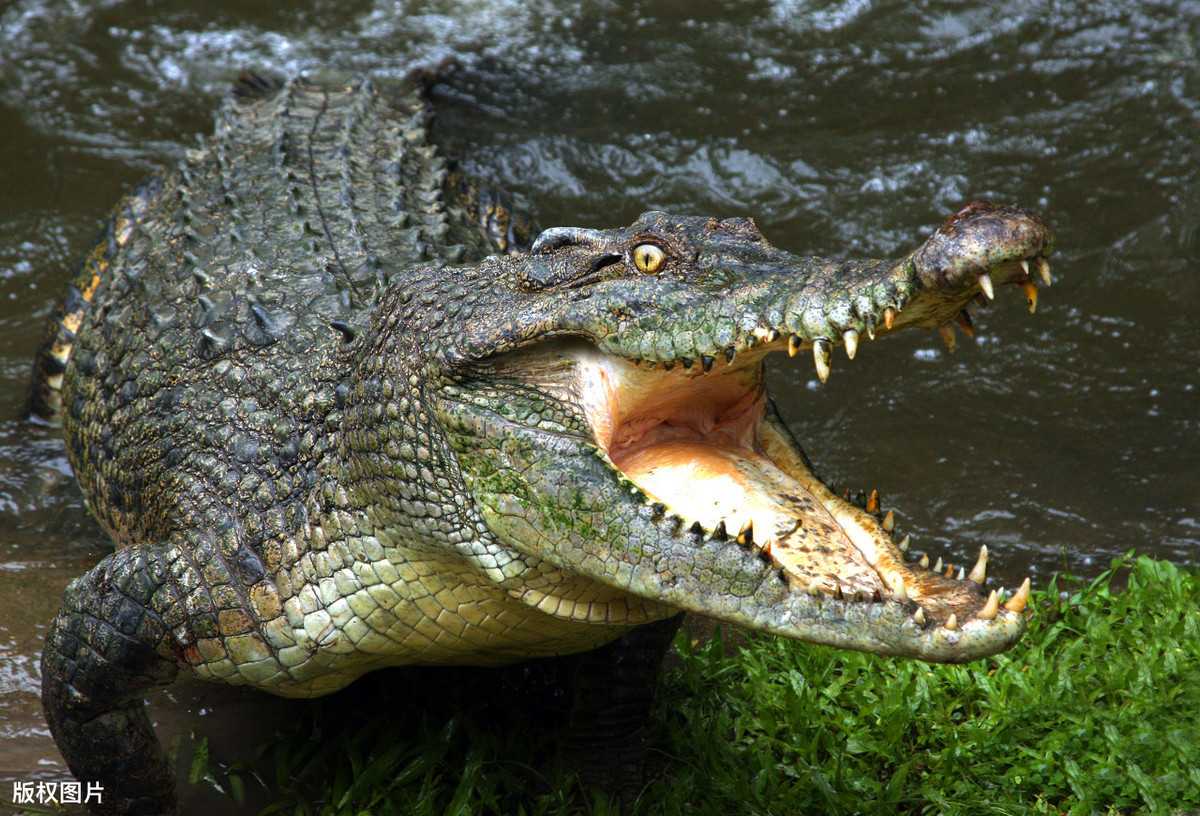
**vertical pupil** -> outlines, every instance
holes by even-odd
[[[647,246],[642,246],[637,249],[636,254],[636,260],[638,265],[643,271],[652,272],[657,265],[657,256],[653,247]]]

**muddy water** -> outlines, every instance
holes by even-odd
[[[238,68],[249,66],[289,74],[328,63],[391,76],[454,57],[456,68],[438,91],[441,130],[473,171],[521,192],[537,206],[545,225],[618,226],[651,208],[721,215],[752,215],[773,242],[795,252],[887,256],[905,252],[949,212],[975,197],[1022,204],[1043,214],[1058,232],[1055,280],[1032,317],[1012,290],[981,318],[980,336],[947,356],[935,335],[920,333],[862,347],[852,365],[839,353],[830,382],[819,386],[808,357],[780,361],[771,378],[781,408],[826,476],[840,486],[878,488],[918,546],[960,562],[988,543],[1000,579],[1010,585],[1026,572],[1042,582],[1058,569],[1093,575],[1128,549],[1193,564],[1200,549],[1200,332],[1194,317],[1200,310],[1200,4],[1014,2],[910,3],[676,0],[563,4],[512,0],[316,1],[281,4],[8,0],[0,16],[0,783],[60,772],[38,714],[36,657],[44,629],[65,583],[100,558],[106,545],[72,484],[61,443],[20,418],[30,355],[52,298],[121,191],[192,144]]]

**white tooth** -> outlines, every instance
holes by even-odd
[[[914,621],[919,625],[924,623],[925,619],[925,615],[923,607],[919,607],[913,615]]]
[[[843,336],[847,357],[852,360],[856,356],[859,334],[855,329],[849,329],[844,332]]]
[[[995,296],[993,285],[988,273],[983,273],[979,275],[977,280],[981,290],[988,300],[994,300]]]
[[[957,629],[958,627],[957,617],[956,614],[951,614],[945,623],[944,628],[952,631]]]
[[[830,374],[831,358],[830,344],[828,340],[818,338],[813,345],[813,352],[816,371],[819,378],[822,383],[826,382]]]
[[[977,617],[984,620],[994,620],[998,614],[999,604],[999,598],[996,590],[992,590],[987,599],[986,603],[977,614]]]
[[[986,578],[986,570],[988,559],[988,554],[986,545],[981,546],[979,557],[968,577],[972,581],[978,584],[983,584]]]
[[[1034,261],[1041,279],[1044,285],[1050,286],[1052,281],[1049,263],[1044,257],[1038,256]]]
[[[1026,277],[1028,277],[1030,272],[1028,260],[1022,259],[1020,263]]]

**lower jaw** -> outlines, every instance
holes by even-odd
[[[874,566],[880,559],[883,532],[870,515],[836,498],[808,471],[794,451],[790,451],[792,462],[778,462],[764,452],[688,439],[678,439],[653,444],[624,454],[619,461],[622,471],[644,491],[686,519],[696,521],[711,531],[721,524],[732,534],[740,533],[744,542],[748,537],[799,586],[830,596],[859,595],[869,598],[895,594]],[[792,447],[777,435],[767,422],[760,431],[760,448]]]

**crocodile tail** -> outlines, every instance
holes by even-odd
[[[57,303],[48,321],[47,331],[36,352],[28,404],[29,416],[36,421],[57,424],[61,421],[63,380],[76,335],[88,312],[96,292],[107,276],[118,251],[127,243],[137,224],[145,215],[158,192],[162,182],[155,178],[141,183],[130,195],[123,199],[100,231],[91,250],[76,270],[63,298]]]

